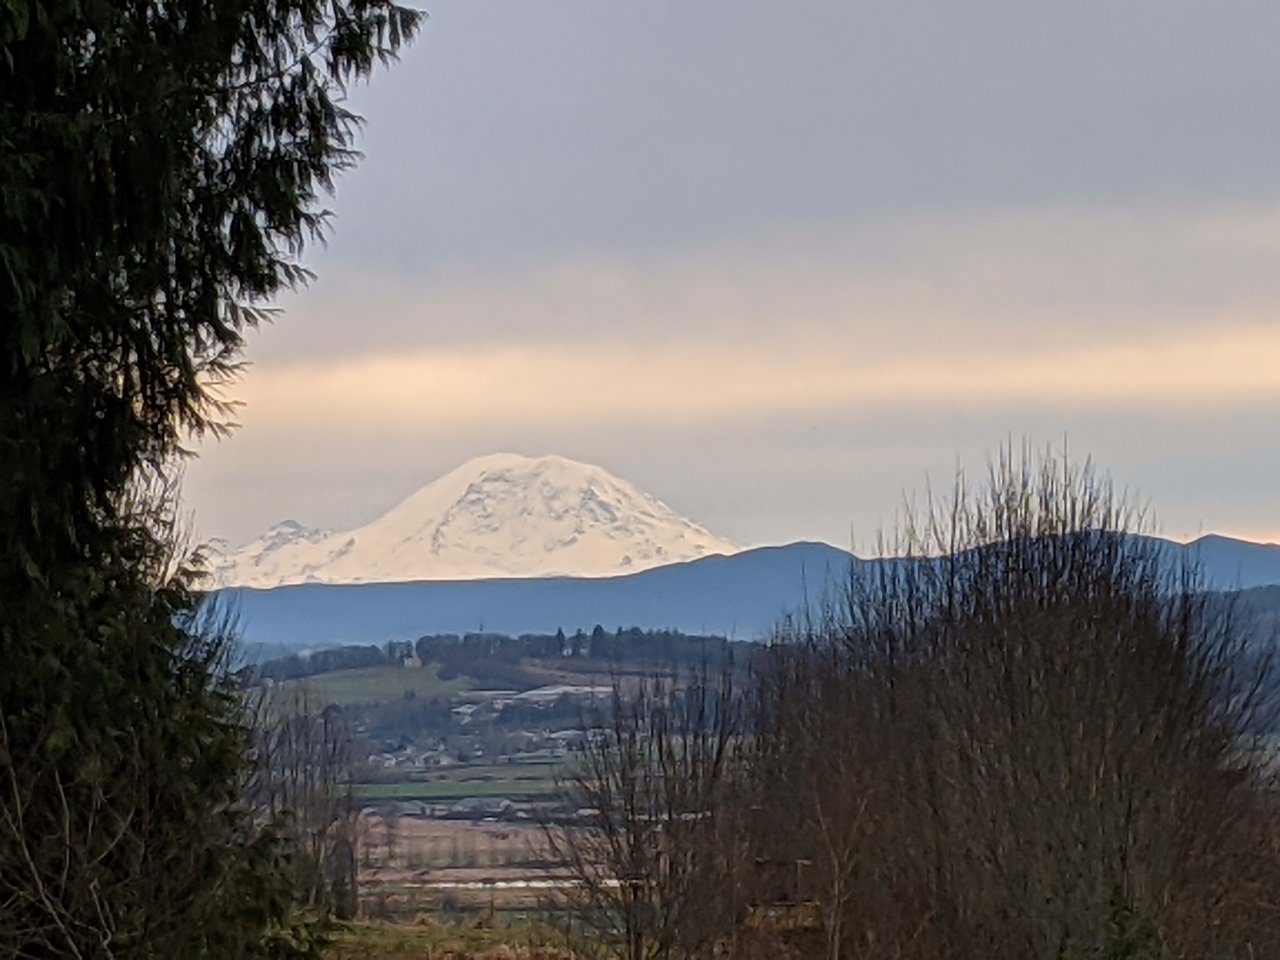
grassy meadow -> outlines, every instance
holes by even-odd
[[[396,666],[383,666],[337,671],[284,682],[279,685],[282,690],[303,692],[312,703],[323,705],[348,706],[393,701],[410,694],[423,699],[446,698],[468,688],[468,682],[461,678],[450,680],[440,679],[438,665],[429,664],[415,670]]]
[[[514,800],[544,798],[552,794],[558,763],[542,761],[516,763],[458,766],[403,781],[357,784],[356,797],[362,801],[393,800],[419,800],[435,802],[458,800],[470,797],[505,797]]]

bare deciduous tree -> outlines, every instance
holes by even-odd
[[[584,925],[599,937],[618,943],[627,959],[706,956],[738,926],[735,878],[740,871],[741,854],[734,797],[735,755],[740,745],[740,703],[729,671],[714,679],[704,670],[684,685],[662,677],[641,679],[627,690],[616,680],[612,700],[597,719],[576,768],[560,785],[569,807],[578,811],[579,824],[549,826],[548,841],[553,857],[568,864],[577,883],[569,898]]]
[[[856,568],[843,604],[781,643],[757,678],[749,777],[763,824],[754,832],[759,850],[812,859],[828,957],[1112,958],[1280,955],[1280,936],[1272,919],[1280,903],[1280,882],[1267,769],[1246,742],[1266,704],[1267,658],[1252,656],[1228,611],[1204,599],[1192,571],[1175,566],[1159,542],[1142,537],[1144,519],[1086,467],[1026,454],[1001,456],[984,491],[974,495],[959,485],[951,503],[933,507],[906,530],[899,560]]]
[[[332,709],[315,711],[303,683],[281,692],[278,687],[261,691],[255,706],[255,762],[246,793],[263,822],[275,824],[287,840],[300,899],[305,905],[344,917],[354,916],[358,906],[358,812],[354,799],[350,730],[340,714]]]
[[[580,880],[579,907],[598,933],[622,942],[627,959],[701,956],[727,949],[767,956],[981,960],[1159,960],[1280,956],[1280,858],[1269,757],[1252,747],[1255,732],[1272,729],[1270,656],[1241,629],[1229,604],[1202,593],[1195,573],[1146,532],[1145,516],[1084,465],[1024,451],[1003,453],[976,493],[959,482],[950,501],[930,504],[883,553],[900,559],[856,565],[839,601],[783,629],[756,667],[745,704],[702,683],[687,690],[655,680],[616,696],[567,791],[586,826],[553,832],[552,843]]]

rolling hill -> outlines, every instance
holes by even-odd
[[[393,639],[414,639],[428,633],[488,631],[511,634],[606,626],[668,627],[692,633],[712,633],[743,640],[763,639],[782,616],[817,601],[861,565],[885,562],[857,559],[847,552],[825,544],[801,543],[752,549],[729,556],[712,556],[623,576],[591,578],[557,577],[352,584],[298,584],[267,589],[233,588],[218,592],[216,601],[238,612],[246,643],[315,648],[345,643],[380,643]],[[1220,537],[1210,537],[1185,545],[1162,541],[1171,558],[1199,560],[1207,588],[1230,590],[1280,585],[1280,546],[1257,544]]]

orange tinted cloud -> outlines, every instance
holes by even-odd
[[[374,431],[381,425],[448,421],[457,424],[564,421],[577,423],[680,422],[734,418],[764,413],[819,412],[850,404],[909,405],[946,402],[977,406],[1031,403],[1069,408],[1161,407],[1170,409],[1280,400],[1280,325],[1232,325],[1225,323],[1174,339],[1129,341],[1040,350],[979,349],[883,358],[859,348],[858,338],[774,339],[728,349],[719,343],[691,341],[679,348],[623,349],[605,343],[566,348],[472,348],[381,355],[258,369],[236,391],[246,403],[244,423],[254,429],[364,423]]]

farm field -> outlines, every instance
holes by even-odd
[[[464,679],[444,680],[440,678],[438,666],[429,664],[417,669],[411,669],[394,666],[372,667],[339,671],[312,676],[279,684],[282,690],[305,692],[307,699],[316,704],[342,706],[387,702],[399,699],[408,694],[424,699],[445,698],[467,689],[468,683]]]
[[[566,769],[563,761],[535,761],[492,764],[461,765],[427,773],[414,773],[407,777],[355,784],[356,798],[363,802],[375,802],[379,800],[418,800],[438,802],[475,797],[504,797],[514,801],[546,798],[555,792],[555,776]]]
[[[474,920],[481,912],[498,913],[505,921],[526,923],[562,904],[561,885],[571,876],[552,851],[546,829],[536,823],[402,817],[390,821],[371,814],[360,818],[360,896],[364,916],[405,921],[428,914],[438,919],[462,912]]]

